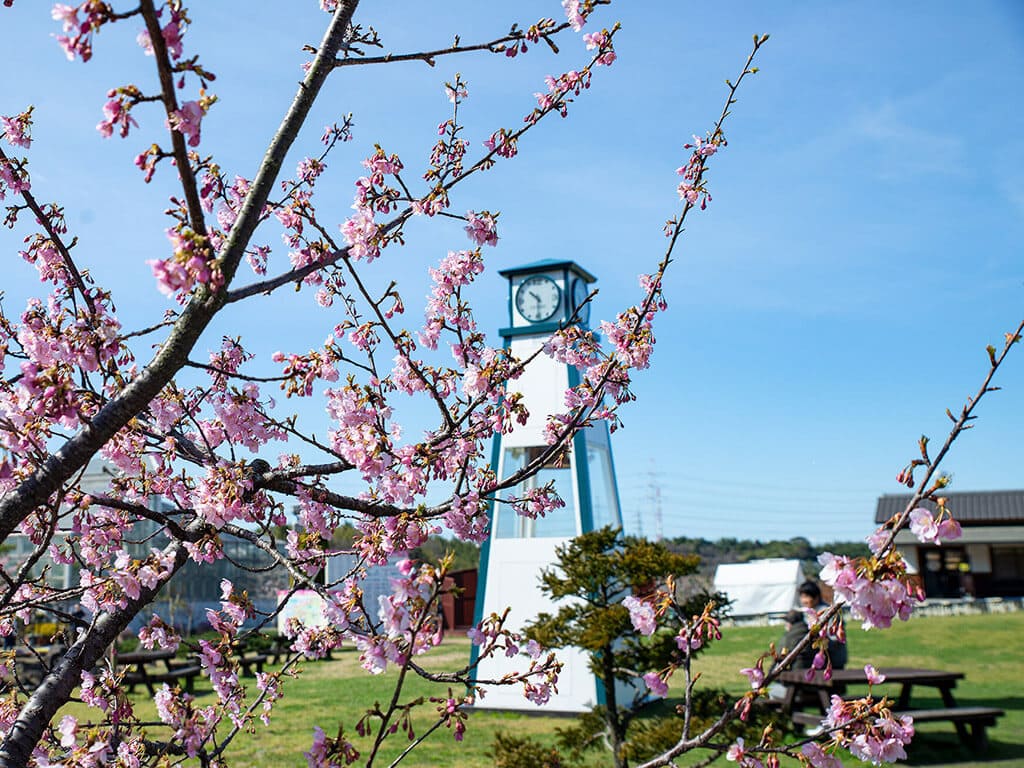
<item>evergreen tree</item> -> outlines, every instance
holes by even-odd
[[[562,602],[556,614],[542,614],[525,629],[528,636],[549,648],[578,647],[589,655],[591,669],[598,678],[604,694],[604,705],[578,720],[576,725],[562,731],[562,744],[577,754],[588,747],[604,743],[612,750],[616,768],[626,768],[631,750],[626,738],[629,726],[638,710],[649,700],[649,692],[641,677],[645,672],[661,670],[680,658],[675,636],[684,621],[694,614],[701,614],[711,596],[704,594],[693,596],[682,605],[675,603],[659,616],[657,630],[647,638],[635,630],[622,599],[632,595],[649,595],[657,586],[697,571],[700,562],[697,556],[672,553],[662,544],[622,535],[621,531],[607,527],[575,538],[556,549],[557,566],[544,570],[541,589],[551,600]],[[628,700],[620,700],[623,690],[633,688]]]

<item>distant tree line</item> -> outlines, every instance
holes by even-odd
[[[866,556],[870,553],[865,542],[834,542],[815,544],[803,537],[795,537],[788,540],[776,540],[766,541],[729,538],[722,538],[714,541],[702,538],[675,537],[662,542],[668,550],[677,554],[696,555],[700,557],[700,574],[709,578],[713,576],[715,568],[720,564],[771,558],[800,559],[805,574],[809,577],[817,577],[820,567],[816,557],[825,552],[852,557]],[[431,536],[411,554],[416,559],[433,563],[448,552],[453,552],[455,556],[453,568],[457,570],[477,567],[479,562],[479,547],[473,543],[440,536]]]
[[[776,558],[800,560],[805,574],[810,578],[816,578],[821,567],[816,558],[824,552],[853,557],[868,556],[870,551],[864,541],[842,541],[814,544],[804,537],[795,537],[788,540],[775,540],[767,541],[730,538],[723,538],[713,541],[702,538],[677,537],[664,542],[672,552],[700,555],[701,561],[700,573],[709,577],[713,576],[716,566],[725,563],[740,563],[760,559]]]

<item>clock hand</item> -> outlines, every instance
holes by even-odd
[[[542,300],[540,296],[534,292],[530,291],[529,290],[529,295],[538,303],[542,303]]]

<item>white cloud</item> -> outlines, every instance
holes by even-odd
[[[916,113],[908,99],[902,103],[887,102],[856,116],[851,125],[851,140],[871,144],[872,148],[865,161],[874,166],[880,178],[892,180],[921,175],[966,176],[969,165],[966,150],[966,141],[958,135],[915,122]]]

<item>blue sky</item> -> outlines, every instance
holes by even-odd
[[[638,300],[637,273],[652,269],[664,246],[660,226],[677,208],[675,169],[685,160],[684,142],[709,128],[756,32],[772,34],[726,128],[730,146],[714,160],[711,208],[691,221],[665,286],[671,309],[659,322],[654,367],[636,377],[637,401],[622,413],[627,427],[612,437],[627,529],[656,533],[655,498],[659,496],[664,535],[857,539],[869,533],[876,496],[900,491],[894,475],[912,457],[921,432],[939,442],[954,411],[982,380],[988,343],[996,343],[1024,316],[1024,139],[1024,117],[1015,86],[1024,65],[1024,9],[1008,1],[971,3],[734,3],[719,8],[671,2],[624,3],[600,12],[591,25],[624,22],[616,44],[621,59],[570,107],[569,119],[544,125],[520,145],[522,155],[467,185],[453,198],[453,210],[501,210],[500,242],[477,289],[480,326],[494,334],[505,322],[503,268],[544,258],[573,258],[599,278],[595,320]],[[160,120],[140,113],[141,131],[105,142],[95,131],[106,89],[131,81],[150,87],[154,78],[135,43],[136,21],[102,30],[90,64],[68,63],[50,35],[57,31],[45,4],[20,0],[0,13],[0,63],[8,74],[0,88],[0,113],[11,114],[35,103],[34,190],[42,199],[61,199],[97,281],[113,288],[127,326],[151,322],[167,305],[153,285],[145,260],[166,253],[164,208],[171,181],[166,169],[144,187],[130,160],[156,136]],[[511,62],[499,56],[441,58],[433,69],[421,64],[343,70],[333,76],[300,145],[311,151],[323,125],[353,111],[357,137],[332,158],[320,194],[324,218],[340,223],[347,215],[359,162],[377,141],[418,170],[448,109],[442,84],[460,70],[471,86],[464,118],[475,147],[498,126],[514,126],[531,108],[544,76],[580,66],[587,58],[578,38],[565,37],[557,58],[542,45]],[[289,4],[292,16],[275,15],[269,4],[196,3],[185,52],[201,51],[221,99],[204,123],[203,145],[228,171],[250,177],[299,77],[302,44],[316,44],[325,17],[308,2]],[[1024,352],[1021,348],[997,381],[1006,388],[982,404],[977,425],[955,448],[947,463],[956,491],[1024,487]],[[404,51],[486,39],[545,15],[561,18],[559,2],[518,2],[507,19],[493,4],[447,2],[444,12],[417,2],[368,3],[356,18],[379,29],[387,50]],[[232,312],[206,339],[212,348],[224,333],[242,333],[260,352],[308,350],[335,322],[314,308],[310,293],[284,293]],[[467,246],[458,226],[416,224],[405,248],[378,261],[372,280],[399,276],[412,323],[427,289],[425,271],[449,250]],[[9,308],[37,289],[15,253],[20,237],[0,233],[8,261],[3,282]],[[412,433],[423,414],[406,414]]]

